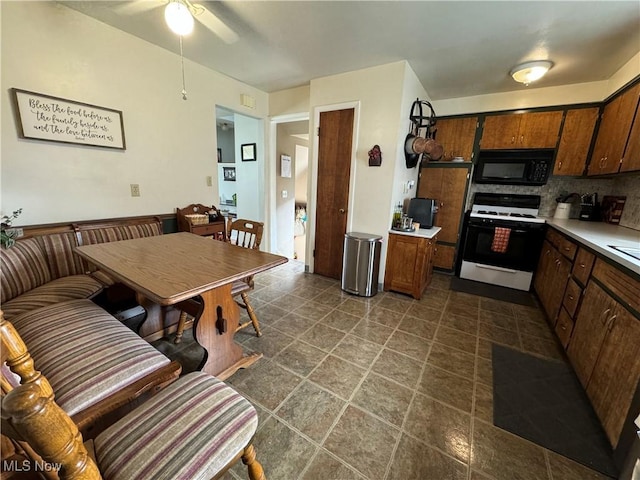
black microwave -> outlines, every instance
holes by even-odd
[[[473,179],[475,183],[517,185],[545,185],[553,169],[554,149],[522,149],[520,150],[480,150],[477,162],[474,169]]]

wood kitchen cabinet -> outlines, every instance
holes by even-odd
[[[556,148],[563,115],[563,111],[559,111],[539,112],[516,114],[490,115],[485,117],[480,145],[482,149],[509,149],[532,148]]]
[[[620,172],[636,171],[640,170],[640,105],[639,103],[635,117],[629,136],[626,149],[622,161]]]
[[[631,311],[640,309],[640,281],[627,275],[613,266],[597,259],[580,307],[567,353],[577,375],[583,385],[613,447],[617,446],[626,418],[640,380],[640,362],[638,356],[638,345],[640,345],[640,319],[635,317]]]
[[[621,172],[621,165],[636,113],[640,94],[640,83],[637,84],[616,97],[606,105],[601,116],[601,121],[592,156],[587,171],[588,175],[600,175]],[[640,140],[631,138],[631,154],[639,148],[632,143]],[[635,169],[636,162],[630,157],[629,169]],[[637,128],[633,134],[638,135]]]
[[[472,160],[473,156],[473,150],[476,132],[478,125],[478,117],[469,117],[445,119],[438,119],[437,122],[436,140],[443,146],[444,152],[441,160],[450,161],[456,157],[461,157],[468,162]]]
[[[555,248],[548,239],[543,242],[543,247],[536,274],[534,281],[534,286],[544,310],[551,325],[555,326],[559,311],[562,303],[572,266],[572,262]]]
[[[589,108],[575,109],[568,110],[565,117],[554,167],[553,175],[566,175],[579,176],[583,174],[587,163],[589,150],[592,140],[596,123],[598,118],[599,110],[598,106]]]
[[[430,163],[421,168],[417,193],[417,197],[435,199],[439,209],[434,221],[434,225],[441,227],[438,237],[439,248],[445,247],[443,254],[436,256],[435,266],[447,270],[453,270],[458,241],[469,177],[469,164],[462,163],[446,164]]]
[[[384,283],[384,290],[408,294],[419,300],[431,281],[432,277],[434,258],[437,238],[427,238],[422,236],[402,234],[389,233]]]

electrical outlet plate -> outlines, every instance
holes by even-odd
[[[206,182],[207,186],[212,186],[212,176],[206,176]]]
[[[131,196],[134,197],[140,197],[140,191],[139,184],[130,184],[131,192]]]

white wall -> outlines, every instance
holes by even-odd
[[[235,128],[235,142],[237,206],[237,218],[241,218],[265,222],[265,184],[264,171],[265,167],[264,128],[263,121],[243,115],[234,114]],[[242,161],[241,150],[241,145],[256,143],[256,161]]]
[[[54,2],[1,2],[1,149],[2,211],[7,213],[23,206],[24,211],[16,225],[174,212],[176,207],[192,203],[214,204],[218,202],[215,127],[215,104],[265,119],[268,106],[267,94],[185,59],[188,101],[181,99],[180,60],[178,56]],[[21,139],[18,139],[9,90],[14,87],[123,111],[127,151]],[[240,105],[240,93],[249,94],[256,98],[256,110],[249,110]],[[141,197],[130,197],[130,183],[140,183]],[[206,175],[214,176],[213,187],[206,186]]]
[[[406,134],[406,122],[402,121],[404,108],[408,120],[408,106],[403,104],[407,63],[403,61],[313,80],[312,79],[310,103],[312,111],[341,103],[354,102],[358,104],[356,115],[355,159],[350,173],[351,193],[347,230],[380,235],[384,238],[379,279],[384,278],[387,232],[390,226],[392,200],[394,196],[395,179],[397,162],[404,162],[404,156],[399,156],[400,146]],[[310,161],[309,217],[308,228],[308,251],[312,250],[315,239],[315,212],[317,168],[316,136],[312,135],[310,139],[311,156]],[[382,165],[378,167],[368,167],[368,152],[376,143],[382,151]],[[316,113],[311,116],[310,132],[316,132]],[[413,90],[410,95],[417,93]]]

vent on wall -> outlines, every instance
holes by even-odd
[[[248,108],[255,109],[255,99],[253,96],[246,94],[241,94],[240,99],[242,107],[243,106]]]

